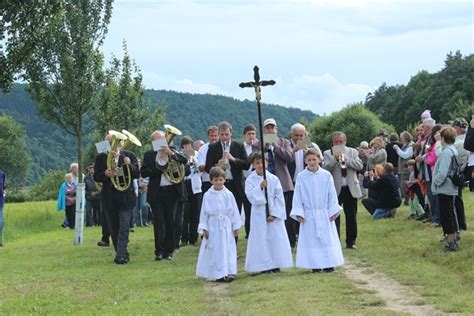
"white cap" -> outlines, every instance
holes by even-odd
[[[273,118],[269,118],[265,120],[263,124],[263,128],[264,127],[268,125],[272,125],[277,126],[276,122]]]

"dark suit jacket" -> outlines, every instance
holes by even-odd
[[[162,197],[159,191],[160,184],[163,171],[166,167],[166,165],[162,167],[162,170],[158,169],[156,162],[156,158],[157,152],[153,150],[145,152],[142,165],[140,171],[142,177],[149,177],[149,180],[147,194],[147,200],[150,204],[157,202],[158,198]],[[183,181],[182,183],[172,185],[177,191],[179,195],[182,199],[186,198],[186,192]],[[175,156],[178,162],[185,164],[187,163],[187,158],[176,152]],[[187,170],[189,173],[189,166]]]
[[[232,140],[229,152],[235,159],[235,161],[229,161],[231,172],[237,191],[236,193],[243,198],[245,195],[243,177],[243,170],[248,170],[250,166],[245,148],[241,143],[236,142]],[[222,157],[223,153],[222,145],[220,141],[209,145],[208,152],[207,151],[205,170],[209,173],[211,168],[215,166]]]
[[[137,159],[133,152],[122,150],[119,159],[119,165],[122,165],[124,157],[129,157],[131,162],[130,169],[132,179],[129,188],[123,192],[116,190],[112,183],[110,178],[105,175],[105,171],[107,170],[107,153],[101,153],[96,156],[94,167],[94,180],[103,184],[101,194],[106,208],[113,206],[112,200],[118,200],[121,205],[128,209],[134,208],[136,203],[136,198],[132,181],[139,177],[139,171]]]
[[[474,152],[474,129],[470,127],[470,125],[469,124],[468,130],[465,137],[464,144],[464,149],[468,150],[469,151]]]

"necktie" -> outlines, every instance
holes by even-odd
[[[274,154],[272,150],[270,149],[267,150],[268,160],[268,165],[267,169],[270,173],[274,174],[275,172],[275,167]]]

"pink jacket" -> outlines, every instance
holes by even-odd
[[[432,144],[429,149],[426,153],[425,159],[425,163],[429,166],[431,171],[432,171],[436,163],[438,157],[436,154],[435,148],[435,144]]]

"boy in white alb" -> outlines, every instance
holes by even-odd
[[[210,171],[209,175],[212,186],[204,195],[201,210],[198,232],[204,236],[200,249],[197,263],[196,272],[197,276],[218,281],[230,281],[234,280],[237,273],[237,252],[235,238],[238,235],[242,222],[234,196],[225,186],[225,172],[219,167],[213,167]]]
[[[307,167],[298,175],[295,187],[292,209],[290,216],[300,223],[300,227],[296,258],[296,267],[312,269],[315,272],[334,272],[334,267],[339,266],[344,264],[344,260],[342,250],[334,221],[339,215],[341,208],[338,203],[338,200],[331,174],[318,166],[321,160],[319,152],[313,149],[308,149],[304,156]]]
[[[285,202],[282,187],[278,178],[267,171],[266,174],[267,179],[263,181],[263,172],[262,155],[259,153],[253,153],[249,159],[252,165],[255,170],[248,176],[245,185],[245,192],[247,197],[251,204],[250,232],[248,240],[245,267],[246,272],[259,272],[263,273],[280,272],[280,268],[286,268],[293,267],[293,260],[289,241],[285,226],[286,215]],[[269,216],[266,215],[266,210],[265,187],[267,188],[268,198]]]

